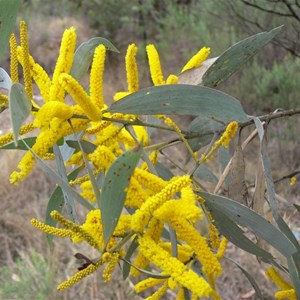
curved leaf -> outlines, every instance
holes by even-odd
[[[97,46],[101,44],[103,44],[108,50],[116,52],[119,52],[115,46],[108,40],[104,38],[100,37],[95,37],[81,44],[77,49],[75,53],[72,67],[70,73],[75,79],[80,80],[87,72],[92,62],[94,51]]]
[[[13,83],[9,94],[9,107],[13,132],[15,145],[17,145],[18,141],[19,131],[22,124],[30,114],[32,106],[31,101],[25,90],[25,88],[19,83]]]
[[[240,68],[248,60],[253,56],[262,48],[274,38],[281,30],[283,26],[281,26],[274,29],[269,32],[263,32],[250,37],[243,40],[237,43],[223,53],[217,60],[206,72],[203,76],[202,80],[202,84],[206,86],[212,87],[216,87],[220,83],[224,81]]]
[[[6,46],[8,46],[10,35],[14,27],[15,22],[17,15],[20,3],[20,1],[18,0],[0,0],[0,62],[1,62]]]
[[[100,205],[103,228],[103,232],[105,244],[107,243],[111,236],[117,224],[123,208],[126,195],[126,190],[128,186],[131,176],[139,160],[142,150],[140,146],[137,148],[131,149],[120,156],[110,167],[104,180],[103,191],[101,195],[101,200]]]
[[[252,230],[255,234],[263,239],[284,255],[285,257],[289,257],[297,251],[296,247],[293,244],[285,235],[268,221],[247,207],[228,198],[204,192],[198,192],[199,195],[205,199],[205,203],[212,209],[216,210],[221,211],[232,220],[236,222],[242,226],[246,227]]]
[[[157,86],[141,90],[135,93],[133,93],[114,103],[110,107],[108,111],[113,113],[118,112],[133,114],[142,114],[147,115],[164,114],[168,115],[172,114],[179,115],[197,115],[210,118],[214,118],[226,122],[234,120],[239,121],[246,121],[247,117],[239,101],[224,93],[207,87],[177,84],[175,85],[167,85]]]
[[[203,164],[200,164],[198,168],[195,171],[193,175],[198,178],[204,181],[210,182],[216,184],[218,181],[218,179],[214,173],[210,170]]]
[[[12,83],[11,79],[7,72],[2,68],[0,68],[0,89],[3,89],[10,90]]]
[[[122,272],[123,278],[124,280],[129,276],[130,270],[131,265],[127,262],[130,262],[131,256],[132,256],[139,245],[137,239],[137,235],[133,240],[129,247],[125,256],[124,259],[125,260],[123,265]]]

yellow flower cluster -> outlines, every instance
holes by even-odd
[[[125,190],[126,194],[123,209],[108,241],[104,240],[105,227],[103,215],[96,205],[101,204],[103,194],[99,187],[100,199],[94,189],[92,178],[85,174],[70,182],[70,185],[79,185],[82,190],[81,195],[93,209],[86,214],[84,223],[80,225],[66,218],[60,212],[52,211],[50,215],[62,228],[57,228],[33,219],[32,225],[48,234],[69,238],[74,243],[85,242],[99,252],[98,258],[91,261],[70,278],[58,286],[59,291],[67,288],[99,269],[103,265],[102,275],[105,281],[109,281],[116,266],[122,260],[128,263],[124,257],[127,242],[135,241],[137,248],[132,259],[131,275],[139,276],[148,265],[161,269],[162,279],[149,278],[139,282],[135,287],[137,293],[160,284],[158,290],[147,299],[160,299],[170,288],[178,294],[177,299],[184,299],[184,289],[190,290],[193,299],[200,297],[210,297],[214,299],[220,299],[215,287],[215,279],[222,271],[220,260],[225,252],[227,240],[219,238],[217,228],[211,227],[209,240],[197,230],[197,222],[203,219],[203,210],[199,207],[193,188],[193,181],[189,175],[174,176],[170,179],[164,179],[157,175],[155,168],[159,158],[159,150],[144,147],[142,156],[143,162],[139,162],[128,179],[129,183]],[[85,154],[77,150],[67,159],[66,166],[75,165],[81,166],[88,163],[94,176],[106,176],[111,166],[128,148],[149,145],[150,141],[146,128],[136,125],[139,121],[138,116],[118,113],[111,115],[107,110],[103,94],[103,85],[106,51],[105,45],[99,45],[95,48],[91,65],[89,88],[83,86],[70,74],[74,59],[76,42],[76,30],[72,27],[64,31],[56,65],[52,76],[48,75],[29,53],[26,24],[21,21],[21,43],[18,47],[15,37],[11,36],[11,75],[14,82],[18,81],[17,67],[19,63],[23,70],[26,90],[33,103],[33,114],[34,121],[21,127],[20,132],[21,136],[35,129],[39,131],[32,150],[39,158],[54,159],[52,148],[59,140],[75,133],[81,132],[82,146]],[[137,61],[136,63],[137,46],[131,43],[127,50],[125,61],[127,80],[127,90],[114,95],[116,101],[130,94],[138,91],[139,87]],[[173,84],[178,83],[178,77],[172,74],[164,78],[158,53],[154,45],[148,45],[146,49],[151,77],[154,85]],[[11,174],[11,182],[17,184],[29,175],[36,162],[36,157],[28,150],[18,165],[18,170]],[[227,146],[237,129],[237,123],[232,121],[214,147]],[[182,70],[198,67],[209,54],[209,48],[202,48]],[[156,116],[180,135],[182,141],[186,141],[180,128],[167,116]],[[39,106],[32,100],[32,85],[34,81],[38,87],[45,103]],[[9,133],[0,138],[0,146],[12,141],[13,135]],[[166,241],[166,235],[173,231],[178,241]],[[202,274],[197,274],[192,268],[194,263],[201,264]],[[65,101],[66,92],[73,99]],[[132,122],[134,126],[128,127],[126,121]]]

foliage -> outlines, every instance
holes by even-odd
[[[32,225],[50,235],[69,239],[74,243],[84,242],[92,248],[90,252],[73,254],[81,263],[76,273],[56,288],[61,291],[72,286],[85,277],[100,270],[105,282],[109,282],[117,264],[122,263],[124,278],[146,275],[147,279],[139,279],[134,288],[137,293],[158,285],[157,291],[147,299],[159,299],[171,288],[177,295],[177,299],[208,297],[221,300],[222,287],[216,286],[216,280],[222,273],[221,261],[224,257],[228,241],[270,265],[267,274],[278,286],[277,298],[296,299],[300,292],[299,271],[300,246],[279,212],[266,144],[266,128],[271,119],[300,114],[299,108],[258,117],[247,115],[239,101],[216,89],[217,84],[228,78],[279,33],[280,28],[255,35],[232,46],[209,64],[205,64],[211,49],[203,47],[183,66],[180,74],[166,76],[162,70],[159,55],[154,45],[147,45],[146,49],[153,86],[139,91],[138,66],[136,61],[137,45],[129,44],[125,59],[125,66],[128,86],[126,91],[115,93],[114,103],[109,105],[103,96],[103,77],[107,51],[118,51],[108,40],[100,38],[90,40],[76,50],[76,31],[74,26],[64,31],[59,54],[52,77],[29,54],[26,22],[20,21],[20,47],[13,33],[10,38],[11,58],[10,76],[13,83],[8,85],[8,96],[1,94],[2,110],[9,109],[13,131],[0,137],[2,149],[12,148],[11,142],[15,140],[15,149],[28,149],[9,179],[16,186],[29,175],[37,162],[58,186],[49,200],[45,222],[32,218]],[[245,169],[243,149],[258,135],[259,148],[255,190],[252,202],[244,179]],[[227,148],[236,135],[234,154],[225,161],[222,174],[215,174],[211,163],[223,147]],[[174,148],[179,144],[185,147],[190,164],[182,167],[177,157],[168,156],[163,152],[167,148]],[[172,120],[171,115],[183,116],[192,115],[196,117],[186,130]],[[191,77],[200,76],[198,86],[178,83],[187,74]],[[239,266],[251,283],[259,298],[263,297],[258,284],[248,272]],[[33,81],[37,85],[44,102],[38,106],[33,97]],[[254,124],[257,129],[243,142],[241,130]],[[263,210],[266,195],[274,222],[269,221]],[[81,85],[80,79],[90,67],[90,81],[88,87]],[[151,136],[157,130],[165,132],[159,141]],[[27,132],[34,136],[30,146],[23,137]],[[19,83],[18,64],[22,67],[24,84]],[[244,229],[256,235],[257,243],[248,238]],[[171,169],[166,159],[173,163],[180,171]],[[79,210],[85,214],[85,221],[80,220]],[[55,170],[47,163],[52,159],[56,166]],[[33,119],[22,125],[31,114]],[[210,124],[204,130],[200,124]],[[224,184],[230,174],[232,180]],[[65,102],[67,93],[72,98]],[[299,175],[294,171],[290,177]]]

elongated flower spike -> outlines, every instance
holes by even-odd
[[[14,34],[11,34],[10,41],[9,40],[10,46],[10,75],[12,82],[19,82],[18,67],[17,47],[17,45],[16,38]]]
[[[61,73],[68,73],[70,72],[73,60],[75,47],[76,45],[76,40],[77,36],[76,35],[75,29],[76,28],[72,27],[66,30],[65,30],[62,38],[59,55],[54,71],[53,75],[51,89],[50,87],[49,97],[51,101],[64,101],[64,91],[61,85],[60,78]]]
[[[91,69],[90,78],[90,93],[91,101],[100,109],[102,109],[104,105],[103,90],[103,76],[105,64],[106,49],[104,45],[100,44],[95,50]]]
[[[198,51],[186,64],[181,71],[182,72],[183,72],[190,69],[195,68],[200,66],[204,60],[206,60],[208,56],[210,53],[210,48],[203,47],[203,48]]]
[[[20,23],[20,37],[23,54],[24,63],[23,66],[23,71],[24,79],[25,89],[31,100],[33,96],[33,91],[31,75],[30,71],[29,52],[28,36],[27,31],[27,27],[25,21],[22,20]]]
[[[139,87],[138,76],[138,70],[136,60],[136,54],[138,49],[136,45],[131,43],[128,47],[125,59],[127,78],[128,88],[128,92],[131,93],[138,91]]]
[[[161,66],[160,61],[159,55],[154,45],[152,44],[146,46],[146,50],[148,58],[149,65],[150,71],[151,76],[153,83],[155,86],[165,84]]]

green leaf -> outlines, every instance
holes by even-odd
[[[217,132],[220,128],[224,127],[224,124],[222,124],[206,117],[198,116],[200,117],[195,118],[189,125],[188,130],[189,134],[194,135],[192,134],[197,133],[198,136],[194,138],[188,139],[188,141],[193,151],[196,151],[210,143],[213,137],[213,132]]]
[[[0,89],[3,89],[10,90],[12,83],[11,79],[7,72],[2,68],[0,68]]]
[[[296,261],[294,256],[287,258],[288,266],[289,271],[291,280],[292,280],[293,286],[297,296],[297,299],[299,299],[300,295],[300,275],[299,268],[297,268]],[[298,258],[299,260],[299,255]]]
[[[234,73],[242,66],[262,48],[274,38],[281,30],[283,26],[281,26],[274,29],[269,32],[263,32],[247,38],[237,43],[223,53],[209,69],[204,73],[202,80],[202,85],[210,87],[216,87],[220,83],[224,81],[228,78]]]
[[[50,213],[54,210],[61,212],[64,205],[64,199],[61,187],[58,186],[53,192],[49,200],[47,205],[45,223],[50,226],[55,227],[56,227],[57,222],[53,219],[51,218]],[[74,180],[82,169],[82,167],[78,167],[68,175],[68,180]],[[47,240],[49,245],[51,245],[53,237],[52,235],[48,234],[47,235]]]
[[[101,200],[100,205],[103,228],[103,232],[105,244],[108,242],[117,224],[123,208],[126,195],[126,190],[128,186],[131,176],[139,160],[142,149],[139,145],[139,147],[127,151],[118,158],[111,166],[108,171],[104,181],[103,191],[101,195]]]
[[[173,173],[161,163],[159,162],[158,161],[155,165],[155,168],[159,176],[165,180],[169,180],[173,177],[174,177]]]
[[[204,192],[198,192],[200,196],[204,198],[206,204],[211,208],[222,212],[229,217],[232,221],[236,222],[240,225],[248,228],[252,230],[256,235],[260,237],[266,241],[286,257],[288,257],[295,253],[297,250],[291,241],[280,231],[268,221],[247,207],[228,198]]]
[[[130,262],[131,257],[139,245],[137,241],[137,235],[133,240],[128,249],[126,254],[124,258],[126,261]],[[129,263],[124,262],[122,270],[123,277],[124,281],[129,275],[130,271],[130,267],[131,267]]]
[[[20,3],[20,1],[18,0],[0,0],[0,62],[2,61],[3,55],[5,50],[9,43],[9,41],[10,35],[13,30],[17,15]]]
[[[28,149],[39,162],[42,168],[54,181],[55,182],[71,195],[72,195],[72,197],[86,208],[89,210],[93,210],[94,206],[92,205],[73,189],[70,187],[69,183],[64,180],[53,170],[31,149],[28,145]]]
[[[204,164],[200,164],[198,168],[195,171],[193,175],[198,178],[205,181],[209,182],[214,183],[216,184],[218,181],[218,179],[214,173],[207,168]]]
[[[90,142],[83,140],[80,141],[80,142],[82,149],[85,153],[93,153],[97,147],[96,145]],[[78,142],[78,141],[71,140],[67,140],[66,142],[68,146],[77,150],[81,150],[80,146]]]
[[[31,101],[24,88],[20,83],[13,83],[9,94],[9,107],[13,132],[15,145],[17,145],[18,141],[19,131],[22,124],[30,114],[32,106]]]
[[[74,201],[72,195],[73,194],[70,194],[68,190],[63,189],[63,194],[65,207],[67,212],[68,218],[75,223],[77,223],[78,222],[75,208]],[[55,156],[55,160],[57,168],[58,174],[64,181],[68,182],[68,180],[66,170],[62,156],[59,148],[58,145],[54,145],[53,148]]]
[[[118,101],[113,103],[108,110],[111,113],[119,112],[131,114],[140,114],[147,115],[164,114],[168,115],[172,114],[179,115],[196,115],[209,118],[214,118],[226,122],[232,121],[234,120],[243,122],[248,119],[239,101],[224,93],[207,87],[177,84],[175,85],[167,85],[157,86],[141,90],[131,94]]]
[[[116,52],[120,52],[117,49],[111,42],[104,38],[100,37],[95,37],[81,44],[77,49],[75,53],[72,67],[70,73],[75,79],[80,80],[87,72],[92,62],[93,57],[94,53],[95,50],[98,45],[103,44],[108,50]]]
[[[231,259],[226,257],[226,259],[227,259],[234,263],[243,273],[247,278],[250,283],[254,289],[258,298],[263,300],[263,296],[259,287],[254,278],[239,264],[235,261]]]

